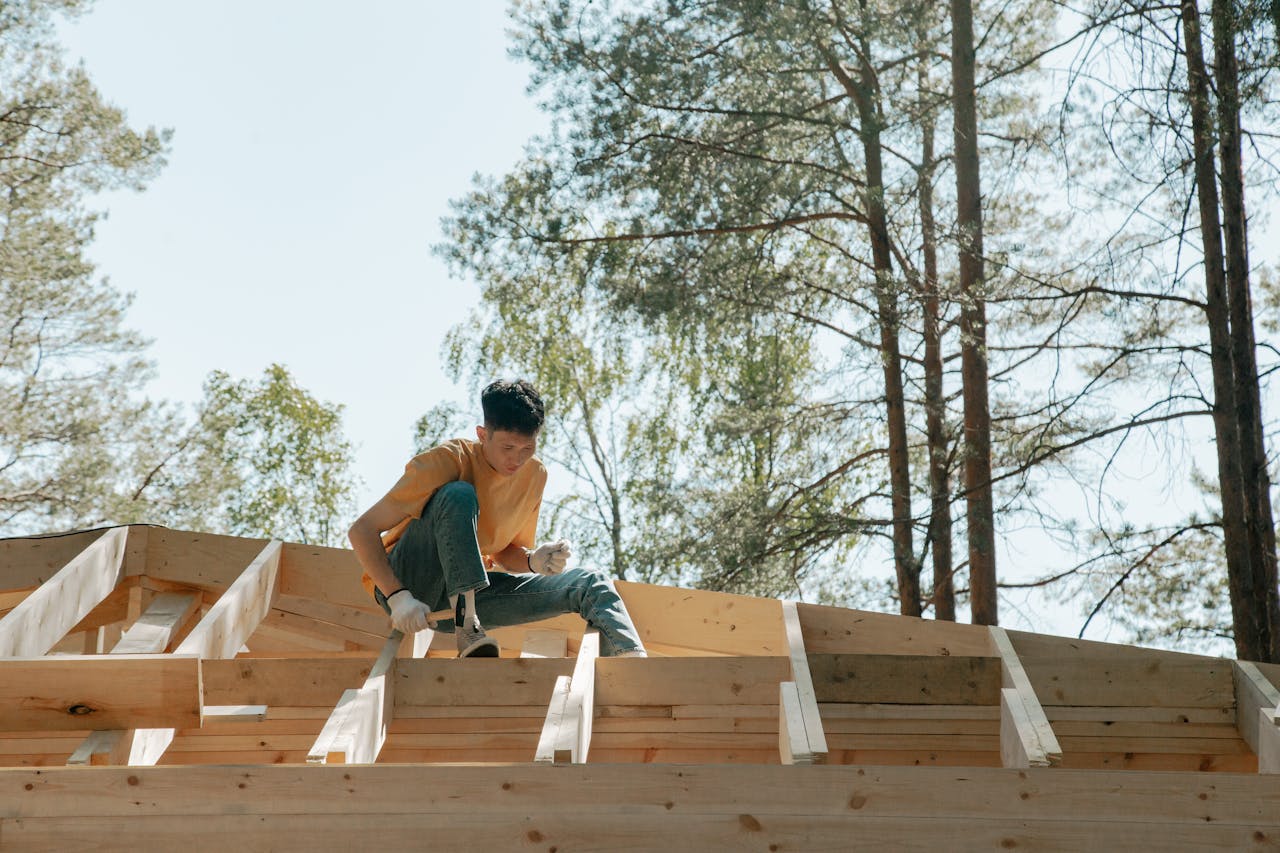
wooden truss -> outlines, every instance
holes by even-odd
[[[1280,843],[1280,667],[790,602],[621,582],[617,585],[652,654],[648,659],[600,658],[599,637],[575,616],[493,631],[504,649],[500,660],[455,660],[450,636],[400,636],[363,592],[350,551],[133,526],[50,537],[0,540],[0,849],[175,849],[208,832],[220,848],[421,846],[426,835],[463,831],[471,849],[847,848],[852,840],[896,848],[1069,847],[1245,848]]]

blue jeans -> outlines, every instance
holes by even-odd
[[[434,611],[449,608],[449,598],[475,589],[477,614],[484,627],[501,627],[541,620],[568,613],[577,613],[600,632],[602,656],[643,649],[643,644],[611,579],[599,571],[576,569],[549,576],[527,573],[486,572],[475,534],[479,509],[473,485],[459,481],[443,485],[429,500],[420,518],[412,520],[388,556],[397,579]],[[439,621],[439,630],[453,631],[453,618]],[[385,599],[379,589],[374,596],[386,610]]]

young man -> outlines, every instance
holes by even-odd
[[[575,612],[601,631],[601,655],[644,656],[644,647],[611,580],[598,571],[565,568],[572,549],[565,539],[535,546],[535,533],[547,471],[534,455],[544,418],[543,402],[528,381],[495,381],[481,393],[484,425],[476,428],[477,440],[453,439],[411,459],[398,483],[351,527],[348,536],[364,572],[362,582],[389,615],[395,628],[407,634],[425,629],[432,611],[453,607],[454,620],[442,619],[437,628],[455,631],[459,657],[499,655],[497,643],[485,634],[481,622],[495,628]]]

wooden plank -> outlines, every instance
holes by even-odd
[[[810,745],[805,733],[805,722],[796,683],[784,681],[780,683],[780,691],[778,723],[778,745],[782,763],[790,765],[799,764],[808,765],[814,763],[814,758],[810,750]]]
[[[4,567],[0,577],[0,588],[6,591],[35,589],[51,579],[72,560],[101,537],[103,533],[102,528],[74,532],[28,537],[0,538],[0,566]]]
[[[687,843],[656,844],[665,821],[676,815],[750,815],[766,829],[774,817],[840,815],[848,819],[844,840],[825,849],[848,849],[864,820],[900,818],[899,838],[885,849],[902,849],[904,838],[919,850],[977,846],[953,819],[1018,823],[1016,849],[1072,849],[1060,838],[1034,829],[1047,821],[1091,826],[1102,850],[1121,849],[1114,841],[1127,826],[1146,831],[1146,840],[1133,849],[1186,849],[1194,827],[1247,827],[1264,835],[1243,846],[1271,844],[1280,832],[1280,785],[1256,775],[1094,771],[1051,768],[1026,769],[857,766],[667,766],[654,764],[545,766],[526,762],[505,766],[389,766],[101,768],[90,771],[62,767],[0,770],[0,821],[34,821],[121,819],[120,848],[172,819],[194,824],[194,818],[229,815],[262,829],[276,816],[344,815],[363,824],[391,825],[408,815],[465,815],[476,825],[492,821],[476,815],[518,815],[521,829],[533,828],[540,816],[559,812],[577,820],[601,815],[641,832],[631,847],[690,849]],[[737,844],[718,845],[736,850],[763,838],[740,833]],[[102,843],[91,842],[83,849],[102,849]],[[599,850],[599,839],[581,847]],[[785,846],[814,849],[812,842]],[[336,844],[319,842],[317,848],[332,849]],[[155,839],[139,846],[157,848]],[[245,849],[264,849],[262,841]]]
[[[226,723],[260,722],[266,720],[268,713],[268,706],[262,705],[205,705],[203,709],[204,717],[201,729],[207,729],[211,724]]]
[[[278,589],[277,578],[280,564],[281,542],[272,540],[237,577],[174,651],[174,655],[195,655],[203,659],[225,659],[234,657],[270,610]],[[174,728],[152,728],[135,730],[130,754],[130,764],[136,766],[152,765],[158,761],[174,737]]]
[[[156,654],[166,652],[178,632],[197,611],[200,603],[199,597],[193,593],[163,593],[156,596],[135,622],[123,635],[111,650],[111,654]]]
[[[1010,768],[1025,768],[1033,766],[1049,766],[1049,761],[1040,745],[1027,714],[1026,708],[1017,691],[1011,688],[1002,688],[1001,696],[1000,749],[1002,766]]]
[[[274,607],[278,610],[317,621],[368,634],[381,639],[386,637],[390,629],[389,617],[371,601],[367,607],[354,607],[282,592],[277,596]],[[294,552],[286,545],[282,560]],[[291,563],[286,576],[293,575],[295,567]],[[282,584],[288,584],[282,579]]]
[[[739,655],[785,655],[786,640],[782,625],[779,601],[724,593],[616,581],[615,585],[647,649],[653,644],[678,646]],[[776,687],[770,685],[770,694],[776,697]]]
[[[121,579],[128,528],[118,527],[106,531],[74,557],[59,571],[16,606],[0,622],[0,657],[33,657],[47,654],[66,633],[86,616],[113,591]]]
[[[1020,659],[1006,632],[998,626],[989,626],[992,644],[1001,661],[1002,680],[1001,703],[1001,727],[1002,757],[1026,763],[1006,765],[1019,767],[1052,765],[1061,761],[1062,749]],[[1015,699],[1022,704],[1022,709],[1006,707]],[[1006,726],[1013,726],[1015,730],[1006,732]],[[1007,690],[1014,690],[1011,696]]]
[[[1235,706],[1232,662],[1224,659],[1011,631],[1006,631],[1043,706],[1120,706],[1212,709]]]
[[[561,740],[561,731],[564,727],[570,699],[571,676],[562,675],[557,677],[551,698],[548,705],[533,759],[536,763],[549,764],[556,762],[556,746]]]
[[[1258,744],[1256,751],[1258,758],[1258,772],[1264,774],[1280,774],[1280,713],[1275,709],[1261,707],[1258,711]]]
[[[413,634],[403,636],[397,656],[402,658],[417,659],[426,657],[435,638],[436,632],[429,627]]]
[[[337,606],[354,608],[382,615],[381,610],[360,583],[361,567],[350,549],[287,542],[284,547],[284,559],[289,568],[283,579],[282,593],[289,595]],[[385,636],[391,627],[384,614],[382,628],[375,632]]]
[[[800,618],[795,601],[783,601],[782,610],[792,677],[795,693],[802,714],[803,730],[794,734],[801,734],[808,745],[802,752],[810,763],[822,763],[825,759],[827,748],[805,647]]]
[[[405,706],[481,705],[537,705],[543,708],[558,676],[572,673],[575,661],[571,659],[514,658],[497,660],[489,659],[428,659],[400,660],[396,672],[395,702],[398,708]]]
[[[812,604],[798,604],[806,650],[811,654],[852,654],[863,653],[929,656],[983,656],[989,654],[989,641],[984,627],[972,625]]]
[[[0,731],[52,731],[117,729],[135,726],[170,725],[199,726],[201,718],[201,662],[192,656],[150,655],[120,657],[92,655],[0,659]]]
[[[147,578],[153,582],[168,582],[187,587],[193,587],[216,594],[228,589],[269,542],[265,540],[204,533],[195,533],[152,526],[148,531],[147,552]]]
[[[346,687],[361,684],[369,674],[373,663],[366,654],[356,658],[243,658],[221,661],[209,660],[202,663],[206,704],[264,704],[269,706],[318,707],[332,709]]]
[[[308,764],[340,763],[353,764],[374,763],[386,740],[388,726],[393,716],[393,679],[398,652],[403,638],[402,632],[393,629],[362,687],[345,691],[308,752],[306,760]]]
[[[222,659],[234,657],[272,607],[278,587],[277,581],[282,545],[280,541],[271,541],[235,579],[205,616],[175,650],[176,654],[196,654],[203,658]]]
[[[559,658],[565,657],[567,650],[568,635],[563,631],[547,629],[533,629],[526,632],[520,655],[522,657]]]
[[[1235,706],[1207,708],[1161,707],[1067,706],[1045,706],[1046,715],[1055,724],[1060,721],[1151,722],[1194,724],[1236,724]]]
[[[698,705],[775,704],[778,698],[777,684],[790,678],[790,660],[785,657],[656,658],[652,659],[605,657],[597,662],[597,702],[602,705]]]
[[[17,849],[128,851],[149,844],[155,849],[183,849],[195,838],[216,838],[221,848],[239,850],[326,849],[363,850],[373,826],[378,827],[380,843],[391,849],[417,849],[427,837],[465,837],[473,848],[484,850],[518,850],[533,846],[546,850],[794,850],[837,851],[850,849],[850,838],[869,849],[903,849],[902,840],[909,837],[912,850],[947,849],[959,839],[972,849],[1084,850],[1095,849],[1190,851],[1254,849],[1269,837],[1254,825],[1181,826],[1178,834],[1158,826],[1070,821],[989,820],[970,814],[941,819],[866,818],[848,814],[780,814],[763,821],[750,812],[737,815],[674,814],[642,825],[624,809],[581,817],[567,810],[541,809],[522,820],[483,821],[460,810],[442,815],[407,812],[377,820],[336,815],[280,815],[253,821],[229,814],[186,820],[153,817],[134,827],[127,818],[22,821],[5,831]]]
[[[1237,712],[1236,716],[1238,728],[1241,736],[1255,753],[1261,754],[1261,745],[1259,725],[1260,716],[1258,712],[1261,709],[1275,710],[1280,703],[1280,691],[1268,680],[1255,663],[1246,661],[1233,661],[1233,680]]]
[[[176,634],[198,610],[199,597],[192,593],[162,593],[154,598],[147,608],[111,650],[110,654],[163,654],[171,644]],[[137,740],[136,732],[132,730],[120,730],[111,732],[96,732],[88,737],[67,761],[68,765],[81,764],[102,765],[112,763],[127,763]]]
[[[866,703],[823,703],[820,707],[825,721],[848,719],[883,720],[963,720],[998,721],[1000,714],[998,707],[971,705],[921,705]]]
[[[111,764],[125,764],[128,760],[128,744],[125,738],[127,731],[118,729],[92,732],[78,745],[66,762],[70,766],[103,766]]]
[[[576,658],[570,685],[570,692],[554,753],[556,763],[585,763],[589,754],[595,709],[596,691],[595,667],[599,656],[599,629],[591,628],[584,635]]]
[[[818,701],[897,704],[998,705],[1001,682],[1001,664],[999,658],[989,657],[886,655],[810,655],[809,662]]]
[[[308,616],[302,616],[273,607],[264,616],[257,630],[266,627],[297,636],[319,640],[337,649],[375,651],[380,650],[390,626],[385,624],[379,634],[371,634],[342,625],[317,620]],[[256,643],[256,637],[252,637],[245,642],[251,647]]]
[[[1219,775],[1225,773],[1237,773],[1258,774],[1258,758],[1251,753],[1225,755],[1218,753],[1189,754],[1169,753],[1147,753],[1124,751],[1087,752],[1066,750],[1060,768],[1115,771],[1155,771],[1179,773],[1195,773]]]

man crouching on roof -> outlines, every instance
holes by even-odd
[[[459,657],[497,657],[498,643],[486,635],[480,619],[491,628],[540,620],[573,611],[601,632],[601,655],[645,656],[644,646],[611,579],[597,571],[565,568],[572,551],[569,541],[559,540],[534,546],[537,522],[547,473],[534,454],[545,414],[542,400],[528,381],[494,381],[480,394],[485,425],[476,427],[477,440],[450,439],[410,460],[397,484],[351,526],[348,536],[364,572],[362,582],[391,618],[394,627],[407,635],[428,628],[430,613],[452,607],[455,618],[442,620],[434,627],[455,632]]]

